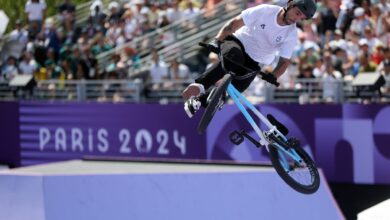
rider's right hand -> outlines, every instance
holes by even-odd
[[[207,46],[208,50],[213,52],[217,54],[220,52],[220,46],[222,42],[222,41],[219,40],[214,38],[214,39],[207,44]]]
[[[275,85],[277,87],[279,86],[279,82],[278,84],[277,79],[272,73],[264,73],[264,71],[261,75],[262,79],[270,83]]]

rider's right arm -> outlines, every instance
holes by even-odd
[[[219,32],[216,37],[217,40],[222,41],[229,35],[233,34],[234,32],[240,28],[245,25],[241,15],[239,15],[234,18],[226,23]]]

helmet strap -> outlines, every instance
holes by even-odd
[[[289,9],[293,7],[294,6],[289,5],[291,6],[287,6],[289,7],[284,8],[284,12],[283,19],[285,23],[287,23],[286,20],[287,13]],[[288,3],[291,1],[293,0],[290,0]]]

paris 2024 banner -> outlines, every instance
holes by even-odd
[[[235,106],[227,105],[216,114],[205,134],[201,136],[195,131],[201,115],[188,119],[181,104],[160,105],[154,104],[63,103],[59,102],[21,102],[19,103],[0,103],[3,110],[7,115],[0,116],[3,122],[0,126],[3,143],[0,149],[0,162],[12,162],[18,166],[22,166],[57,161],[82,158],[88,156],[115,158],[161,158],[191,160],[229,161],[240,163],[269,163],[268,155],[265,148],[257,148],[248,140],[237,146],[230,142],[228,136],[235,130],[245,130],[250,134],[255,136],[249,124]],[[312,105],[284,104],[262,104],[257,106],[263,114],[271,114],[288,127],[291,135],[299,138],[304,149],[312,156],[319,167],[323,169],[328,180],[342,182],[390,184],[390,105],[363,105],[355,104],[333,105],[318,104]]]

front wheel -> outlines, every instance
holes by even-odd
[[[218,109],[219,108],[218,104],[222,101],[223,95],[231,81],[231,76],[230,74],[226,74],[221,80],[220,84],[210,96],[209,98],[209,102],[203,115],[198,125],[198,129],[197,129],[199,134],[203,134],[203,133],[207,128],[213,117],[215,113]]]
[[[300,162],[296,161],[287,154],[278,148],[276,145],[282,143],[271,143],[269,147],[271,161],[275,169],[281,178],[291,187],[297,191],[301,193],[307,194],[311,194],[317,191],[319,187],[320,183],[320,179],[318,171],[316,166],[314,162],[311,158],[301,147],[287,148],[290,152],[295,151],[297,155],[301,158]]]

